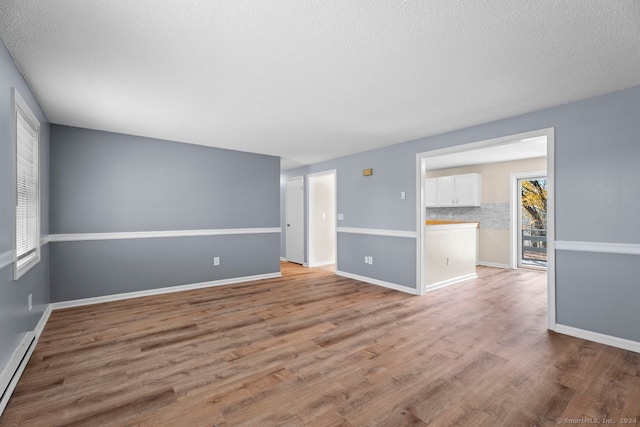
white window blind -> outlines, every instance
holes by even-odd
[[[38,141],[39,123],[17,92],[15,98],[16,122],[16,196],[15,244],[16,258],[15,278],[18,278],[39,261],[40,257],[39,234],[39,182]]]

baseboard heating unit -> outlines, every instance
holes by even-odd
[[[35,348],[35,340],[36,336],[34,330],[26,333],[7,364],[0,374],[0,415],[2,414],[21,375],[25,368],[32,353]]]

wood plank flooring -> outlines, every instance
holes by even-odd
[[[479,278],[418,297],[335,276],[332,272],[282,263],[283,278],[99,304],[53,312],[36,349],[0,421],[0,425],[43,425],[264,426],[279,425],[302,426],[401,426],[405,425],[510,426],[557,425],[557,417],[577,426],[576,418],[612,419],[640,417],[640,355],[546,331],[546,284],[544,272],[479,268]]]

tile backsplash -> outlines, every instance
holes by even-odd
[[[479,207],[426,208],[426,213],[427,219],[434,219],[460,221],[475,221],[480,222],[480,228],[498,230],[510,230],[510,211],[509,202],[504,203],[484,203]]]

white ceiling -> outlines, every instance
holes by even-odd
[[[429,171],[461,167],[466,166],[526,159],[544,157],[547,155],[547,140],[546,136],[538,137],[524,139],[490,147],[442,155],[432,157],[428,157],[425,163],[425,170]]]
[[[469,1],[433,0],[207,0],[109,0],[1,0],[0,5],[0,35],[31,86],[51,122],[55,123],[281,156],[285,167],[308,164],[545,108],[640,84],[640,0],[523,1],[503,0]]]

